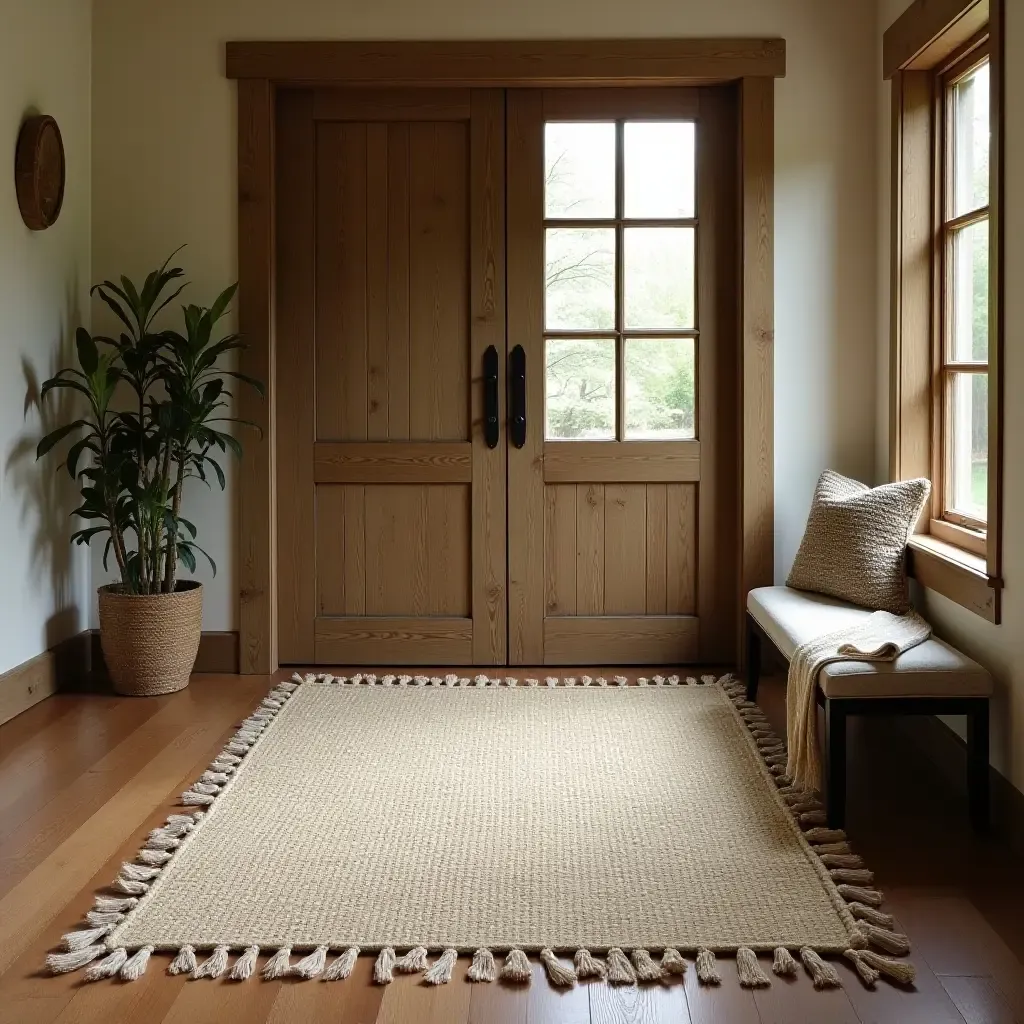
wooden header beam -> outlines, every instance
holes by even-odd
[[[293,85],[478,87],[649,86],[711,84],[748,76],[777,77],[785,76],[786,49],[784,39],[660,39],[656,40],[389,42],[323,41],[278,41],[228,42],[226,48],[226,75],[233,79],[262,79]]]
[[[887,80],[900,70],[926,70],[935,66],[969,40],[990,20],[990,0],[915,0],[883,34],[883,75]]]

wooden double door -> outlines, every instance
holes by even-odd
[[[278,95],[276,138],[277,519],[281,663],[346,665],[673,664],[732,660],[737,639],[738,460],[736,154],[735,100],[728,88],[647,90],[282,90]]]

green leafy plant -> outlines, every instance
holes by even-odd
[[[105,536],[104,568],[112,551],[126,592],[134,594],[172,593],[176,588],[178,563],[195,572],[197,552],[207,559],[215,574],[214,560],[196,543],[196,526],[180,513],[185,480],[195,476],[208,484],[211,475],[223,490],[226,478],[217,457],[228,452],[241,457],[241,444],[223,426],[245,422],[229,415],[229,377],[263,394],[262,383],[239,372],[219,367],[220,358],[244,345],[237,334],[218,335],[218,327],[238,286],[226,288],[209,308],[195,305],[182,306],[183,331],[155,328],[156,317],[185,289],[183,269],[170,265],[176,253],[146,277],[141,289],[126,277],[94,285],[93,290],[125,327],[117,338],[92,334],[80,327],[76,333],[77,367],[66,367],[42,385],[42,396],[55,389],[70,389],[84,395],[87,413],[43,436],[36,449],[40,459],[68,435],[74,436],[64,464],[70,476],[79,482],[83,502],[72,513],[91,524],[71,535],[77,545]]]

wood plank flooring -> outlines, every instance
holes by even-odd
[[[538,964],[529,990],[464,983],[468,959],[459,962],[453,983],[432,989],[407,976],[382,989],[370,983],[371,959],[361,957],[352,980],[332,985],[293,981],[191,982],[166,976],[167,957],[156,957],[141,982],[83,985],[78,974],[51,978],[41,971],[44,956],[90,907],[93,893],[110,882],[122,860],[133,858],[147,831],[163,821],[177,794],[204,769],[227,735],[272,685],[270,677],[196,676],[187,691],[164,698],[134,699],[88,694],[57,694],[0,727],[0,1024],[158,1024],[337,1022],[348,1024],[513,1024],[869,1024],[1024,1024],[1024,866],[997,842],[971,834],[962,795],[948,790],[894,722],[858,720],[851,727],[848,832],[888,895],[888,908],[911,938],[919,977],[915,991],[905,992],[883,983],[870,993],[842,962],[843,990],[815,993],[805,975],[754,993],[737,986],[733,962],[721,960],[726,983],[715,989],[700,987],[692,969],[683,982],[623,991],[585,983],[565,993],[550,988]],[[778,727],[782,726],[784,690],[780,679],[763,683],[760,702]],[[592,675],[618,672],[591,668]]]

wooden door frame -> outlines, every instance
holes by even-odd
[[[278,670],[276,477],[275,236],[275,114],[277,89],[311,86],[491,87],[495,88],[680,86],[737,83],[740,103],[740,155],[739,256],[741,261],[740,344],[742,479],[740,592],[773,582],[773,320],[774,78],[785,75],[784,39],[666,39],[617,41],[465,42],[227,42],[226,76],[238,80],[238,327],[247,344],[241,355],[241,370],[266,382],[265,400],[244,390],[239,397],[240,415],[261,427],[261,437],[250,440],[241,467],[238,535],[240,672],[269,673]]]

